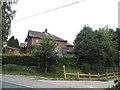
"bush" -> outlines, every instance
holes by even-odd
[[[19,71],[31,73],[35,73],[36,72],[36,68],[23,66],[21,68],[19,65]]]
[[[77,67],[77,57],[73,55],[69,56],[70,55],[65,55],[63,56],[58,56],[58,62],[59,66],[63,67],[61,66],[65,65],[67,67]]]
[[[82,71],[82,72],[89,73],[91,72],[91,65],[87,63],[82,63],[82,65],[80,67]]]
[[[16,71],[18,66],[14,64],[6,64],[2,66],[2,69],[5,71]]]
[[[23,66],[12,64],[4,64],[2,68],[3,71],[14,71],[24,73],[24,72],[27,73],[32,73],[30,74],[35,73],[37,72],[37,67],[35,66],[30,66],[32,67],[27,66]]]
[[[37,65],[37,61],[34,59],[36,58],[30,55],[22,54],[24,55],[19,55],[7,54],[3,54],[2,57],[2,65],[7,64],[13,64],[25,66],[36,66]]]

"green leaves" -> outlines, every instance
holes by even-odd
[[[103,27],[103,29],[98,29],[100,30],[93,31],[91,27],[87,26],[84,26],[82,30],[80,31],[76,37],[76,39],[74,41],[74,53],[78,56],[79,60],[78,63],[85,62],[92,64],[101,64],[105,66],[114,66],[114,62],[117,58],[117,43],[114,39],[115,37],[114,33],[115,34],[113,30],[111,29],[106,29],[106,31]]]
[[[19,48],[19,43],[18,39],[15,39],[13,35],[7,42],[7,46],[10,46],[15,48]]]
[[[40,44],[31,46],[31,53],[36,57],[38,62],[38,66],[42,72],[46,72],[51,71],[51,66],[56,65],[57,61],[56,56],[57,58],[57,53],[55,51],[55,45],[56,45],[55,41],[54,41],[49,38],[43,38],[41,43]]]
[[[10,33],[11,24],[11,20],[13,20],[13,18],[15,15],[16,11],[11,9],[11,4],[8,3],[10,2],[3,2],[2,7],[2,41],[5,42],[7,41],[8,36]]]

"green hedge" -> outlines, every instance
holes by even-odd
[[[3,54],[2,57],[2,62],[3,66],[5,64],[13,64],[27,66],[36,66],[37,65],[37,61],[36,61],[35,57],[34,57],[30,55],[17,55],[7,54]]]
[[[37,66],[37,60],[34,56],[30,55],[23,54],[21,55],[17,55],[7,54],[3,54],[2,57],[2,62],[3,66],[5,64],[12,64],[21,65],[25,66],[23,65],[28,66]],[[76,56],[73,55],[69,56],[65,56],[67,55],[63,56],[58,56],[58,65],[63,66],[61,65],[66,65],[68,68],[68,66],[72,66],[72,67],[76,66],[77,60]]]
[[[65,65],[67,67],[71,66],[72,67],[76,67],[77,65],[77,57],[73,55],[65,55],[61,56],[58,56],[58,61],[59,65]]]

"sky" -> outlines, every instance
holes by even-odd
[[[76,2],[81,0],[19,0],[19,2],[15,5],[12,6],[12,9],[17,11],[13,21],[12,20],[11,29],[11,34],[9,37],[13,36],[18,39],[20,43],[25,41],[26,36],[27,38],[28,30],[30,30],[42,32],[47,28],[48,32],[53,35],[55,35],[59,37],[68,41],[68,43],[69,43],[73,44],[74,40],[75,40],[76,36],[80,31],[83,27],[84,25],[88,25],[94,29],[92,30],[97,30],[97,29],[105,27],[107,25],[111,28],[116,29],[118,26],[118,3],[120,0],[85,0],[75,4],[62,8],[52,11],[29,18],[20,20],[19,19],[33,15],[39,13],[49,10],[59,7]]]

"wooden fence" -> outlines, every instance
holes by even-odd
[[[86,80],[84,79],[89,80],[103,80],[114,79],[118,78],[120,81],[120,72],[107,73],[107,71],[105,74],[101,74],[99,73],[96,75],[90,74],[92,73],[84,74],[80,74],[79,72],[75,73],[66,73],[65,68],[65,66],[63,66],[64,72],[64,78],[65,80],[70,79],[76,79],[80,80],[78,79]]]
[[[104,74],[100,74],[98,73],[97,75],[89,74],[91,73],[85,74],[80,74],[79,72],[77,73],[68,73],[64,72],[64,77],[65,81],[67,79],[79,79],[77,80],[82,79],[86,80],[84,79],[89,80],[103,80],[114,79],[118,78],[119,80],[120,76],[120,72],[107,73],[107,72]]]

